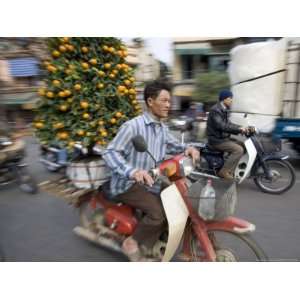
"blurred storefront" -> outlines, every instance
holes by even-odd
[[[33,115],[32,109],[34,108],[38,98],[36,91],[41,82],[40,62],[46,55],[44,39],[42,38],[23,38],[0,38],[0,110],[2,110],[2,115],[14,126],[21,127],[32,121]]]

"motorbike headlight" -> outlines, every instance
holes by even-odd
[[[185,157],[179,161],[180,170],[180,174],[182,177],[186,177],[186,176],[190,175],[190,173],[194,170],[194,166],[191,158],[189,157]]]

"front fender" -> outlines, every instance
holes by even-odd
[[[289,156],[280,152],[278,152],[274,153],[265,155],[261,158],[263,162],[270,160],[285,160],[289,158]],[[255,176],[257,171],[261,165],[261,161],[258,159],[257,159],[253,167],[251,174],[253,176]]]

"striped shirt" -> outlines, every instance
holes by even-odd
[[[135,182],[131,177],[136,170],[149,170],[155,167],[155,164],[152,158],[146,152],[142,153],[135,150],[131,140],[135,135],[142,135],[148,144],[148,150],[154,157],[157,162],[163,160],[166,154],[176,154],[184,151],[187,145],[183,145],[174,137],[170,133],[167,126],[161,122],[157,121],[146,111],[144,114],[126,122],[120,128],[117,134],[108,146],[103,152],[102,156],[107,165],[111,169],[112,175],[110,183],[110,192],[113,197],[124,192],[130,188]],[[151,188],[147,187],[148,190],[154,193],[159,193],[160,189],[160,183],[155,183]]]

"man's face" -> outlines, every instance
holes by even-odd
[[[223,101],[225,106],[228,108],[230,108],[232,104],[232,99],[233,98],[229,97],[227,98]]]
[[[171,103],[171,97],[170,93],[166,90],[161,90],[157,97],[158,98],[149,98],[148,100],[148,104],[149,108],[153,115],[154,115],[159,118],[167,118],[170,109]]]

